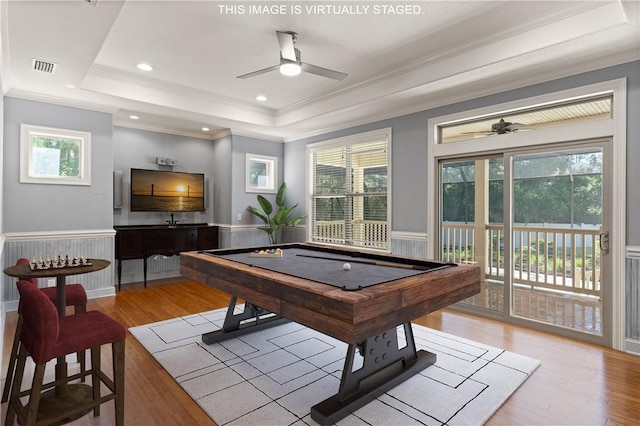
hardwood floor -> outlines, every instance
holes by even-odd
[[[448,310],[443,310],[418,319],[416,323],[539,359],[543,364],[505,403],[489,421],[487,425],[637,425],[640,411],[640,357],[581,342]],[[216,425],[130,334],[126,343],[126,391],[125,424],[138,426],[171,425]],[[199,283],[180,278],[150,282],[146,289],[140,284],[128,284],[114,297],[90,300],[87,308],[104,312],[128,327],[140,325],[227,306],[229,296]],[[97,418],[90,415],[76,421],[73,425],[113,425],[113,406],[107,403]],[[6,365],[15,328],[16,314],[11,312],[7,317],[5,333],[2,376],[6,375]],[[105,348],[102,362],[109,363],[110,351]],[[2,422],[7,408],[4,403],[2,409]]]

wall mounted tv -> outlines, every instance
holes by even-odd
[[[131,177],[130,207],[132,212],[201,212],[205,210],[205,174],[168,171],[136,169],[131,168]]]

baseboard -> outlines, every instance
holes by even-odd
[[[156,280],[181,277],[180,270],[178,269],[171,270],[162,272],[152,272],[148,271],[147,276],[147,283]],[[142,272],[139,274],[127,275],[123,275],[121,283],[123,286],[128,284],[135,283],[139,283],[144,281],[144,277]],[[117,276],[115,279],[114,290],[117,285]]]
[[[111,287],[92,290],[88,290],[87,293],[87,298],[90,300],[104,297],[115,296],[116,292],[116,290],[115,285]]]

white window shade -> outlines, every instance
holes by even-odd
[[[315,145],[310,150],[312,168],[311,241],[371,248],[387,249],[389,245],[389,225],[390,221],[389,202],[390,175],[389,171],[390,131],[382,131]]]

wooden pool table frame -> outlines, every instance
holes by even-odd
[[[240,322],[252,318],[257,328],[270,326],[258,318],[265,315],[275,323],[281,322],[281,317],[304,325],[349,344],[339,392],[335,395],[311,408],[312,418],[322,424],[332,424],[423,369],[435,362],[435,355],[424,350],[416,351],[410,321],[479,293],[480,289],[480,267],[471,265],[461,264],[368,287],[355,291],[345,291],[337,287],[244,264],[206,253],[189,252],[181,254],[181,274],[233,295],[228,312],[233,312],[237,298],[245,300],[245,311],[238,315],[229,315],[222,330],[202,336],[206,344],[258,329],[248,327],[240,331]],[[306,243],[278,245],[284,250],[290,247],[322,250],[330,254],[335,252],[359,254],[357,250],[341,249],[328,249],[324,246]],[[421,264],[422,260],[382,254],[373,257],[382,261]],[[397,326],[403,326],[407,346],[398,347]],[[352,371],[356,352],[363,356],[362,368]],[[223,254],[231,251],[222,249],[210,252]],[[249,252],[255,248],[240,249]]]

